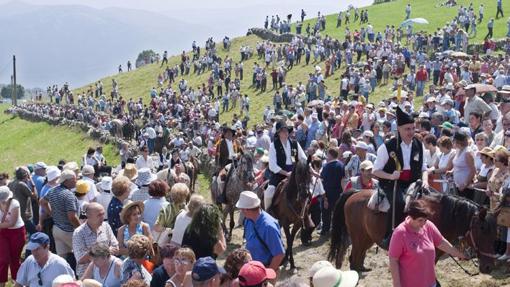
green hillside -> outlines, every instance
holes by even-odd
[[[157,87],[157,77],[165,69],[158,64],[152,64],[132,71],[110,76],[102,79],[107,94],[111,91],[112,78],[115,78],[119,85],[120,94],[125,98],[140,98],[149,99],[151,87]],[[429,25],[415,25],[415,31],[422,29],[428,31],[434,31],[438,28],[443,26],[447,21],[451,21],[456,13],[459,6],[453,8],[441,7],[435,7],[438,1],[417,0],[412,2],[412,12],[411,17],[422,17],[429,20]],[[262,121],[262,109],[267,105],[272,105],[272,98],[275,92],[271,90],[271,80],[268,76],[268,91],[261,93],[250,87],[251,83],[251,74],[254,62],[263,62],[255,57],[244,62],[244,78],[241,85],[241,94],[248,94],[250,98],[251,123]],[[398,0],[396,1],[367,7],[369,16],[369,21],[374,27],[375,31],[382,31],[387,24],[399,25],[404,18],[405,6],[409,1]],[[216,45],[221,58],[232,57],[234,62],[239,62],[240,58],[239,47],[248,45],[254,49],[257,42],[262,40],[256,36],[252,35],[233,39],[230,52],[224,51],[221,44]],[[490,0],[473,1],[475,10],[478,15],[478,3],[484,3],[485,9],[485,19],[478,27],[478,35],[470,41],[480,42],[485,35],[488,18],[494,17],[496,1]],[[308,66],[302,65],[296,66],[287,73],[286,83],[295,85],[301,80],[305,85],[308,73],[313,72],[315,64],[324,68],[324,63],[314,63]],[[326,31],[322,31],[322,35],[329,35],[335,38],[344,38],[345,24],[340,28],[335,28],[337,14],[327,16]],[[338,96],[339,92],[340,73],[336,70],[335,74],[324,80],[328,88],[327,95]],[[188,85],[195,88],[207,81],[210,74],[206,72],[198,76],[193,74],[183,77],[188,81]],[[494,32],[496,39],[505,36],[507,18],[501,18],[496,21]],[[388,86],[377,87],[375,93],[370,96],[370,102],[376,102],[389,94]],[[239,109],[221,114],[221,121],[224,122],[231,119],[233,113],[238,113]],[[169,67],[180,63],[180,56],[169,57]],[[88,85],[75,90],[75,93],[81,93],[87,90]],[[472,1],[460,0],[458,5],[468,5]],[[360,28],[359,23],[349,26],[352,31]],[[173,84],[175,90],[178,84]],[[314,18],[308,21],[315,22]]]
[[[12,173],[16,166],[32,163],[39,161],[43,161],[50,165],[56,165],[60,159],[64,159],[67,161],[76,161],[80,163],[80,159],[84,154],[88,147],[94,147],[100,144],[89,138],[86,134],[70,128],[62,127],[55,127],[43,122],[35,123],[23,120],[4,113],[6,106],[0,106],[0,148],[2,156],[0,158],[0,172],[7,172]],[[104,148],[105,157],[109,163],[118,164],[119,160],[114,147],[107,144]]]

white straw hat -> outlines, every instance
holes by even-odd
[[[261,202],[257,195],[254,192],[250,191],[243,191],[240,195],[238,202],[236,203],[236,207],[240,209],[250,209],[259,207]]]

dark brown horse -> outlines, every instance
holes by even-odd
[[[278,220],[285,233],[287,244],[284,262],[289,261],[291,268],[295,268],[292,249],[295,236],[299,230],[303,227],[304,220],[308,218],[307,210],[305,206],[309,196],[308,188],[311,180],[311,176],[308,164],[299,162],[295,166],[289,178],[281,182],[277,187],[273,198],[272,205],[269,212]]]
[[[428,193],[417,199],[423,201],[432,213],[429,219],[436,225],[441,233],[448,241],[453,242],[460,237],[465,237],[467,242],[475,251],[479,259],[479,270],[483,273],[490,273],[494,266],[494,244],[496,240],[496,224],[495,217],[477,204],[464,198],[434,193]],[[352,250],[349,258],[351,269],[359,271],[370,271],[364,267],[364,260],[368,249],[375,243],[380,245],[386,232],[386,221],[389,216],[385,213],[377,212],[367,208],[367,204],[371,195],[370,191],[343,193],[336,204],[332,221],[332,233],[329,259],[334,260],[338,269],[342,264],[348,247],[352,241]],[[442,253],[438,252],[437,260]]]

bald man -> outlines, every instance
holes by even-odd
[[[91,259],[88,253],[92,245],[98,242],[100,242],[108,245],[112,254],[118,254],[118,242],[109,224],[105,220],[105,212],[104,208],[101,204],[94,202],[88,204],[85,208],[87,218],[86,222],[79,226],[73,233],[73,250],[77,263],[77,268],[76,273],[79,279],[82,276],[86,268],[91,261]]]

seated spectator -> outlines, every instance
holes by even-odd
[[[186,286],[182,283],[184,283],[187,273],[191,271],[196,260],[194,252],[189,248],[179,248],[176,252],[174,256],[175,268],[175,273],[169,280],[177,287]]]
[[[239,285],[244,287],[267,286],[274,286],[269,282],[276,279],[276,273],[273,269],[265,267],[261,262],[257,261],[250,261],[242,266],[239,272],[238,278],[239,280]],[[333,287],[333,285],[329,286]]]
[[[175,254],[179,247],[173,244],[167,244],[160,248],[160,256],[163,263],[153,271],[152,278],[150,285],[152,287],[157,287],[164,286],[167,281],[175,274],[175,263],[174,258]]]
[[[217,265],[216,261],[211,257],[204,257],[198,259],[193,266],[191,275],[193,287],[219,287],[221,282],[221,274],[225,274],[225,270]]]
[[[147,256],[152,248],[151,244],[151,240],[146,236],[139,234],[134,234],[131,238],[127,243],[128,257],[124,261],[122,265],[122,270],[121,283],[124,284],[129,281],[134,280],[143,280],[145,284],[149,285],[152,279],[152,277],[149,272],[143,264]]]
[[[74,272],[66,260],[57,255],[50,252],[49,247],[50,240],[48,236],[41,232],[35,232],[30,238],[26,248],[28,250],[32,253],[21,265],[16,277],[16,287],[26,286],[33,287],[51,287],[54,279],[60,275],[67,274],[74,279],[75,277]]]
[[[98,242],[90,247],[88,254],[90,261],[80,280],[93,279],[102,284],[102,286],[115,287],[120,287],[121,283],[121,276],[122,260],[114,256],[110,251],[111,249],[108,244]]]

